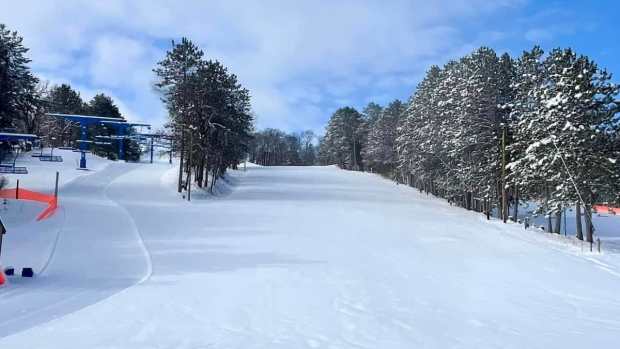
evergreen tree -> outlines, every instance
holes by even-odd
[[[323,163],[328,164],[336,164],[343,168],[354,170],[358,170],[362,168],[361,158],[362,150],[362,142],[364,133],[363,128],[363,117],[358,111],[350,107],[345,107],[337,110],[332,116],[327,127],[325,136],[321,145],[320,156]]]
[[[395,145],[397,134],[397,130],[401,117],[405,110],[405,106],[400,100],[394,100],[384,109],[372,120],[368,120],[367,142],[364,146],[364,151],[363,155],[365,167],[374,169],[378,172],[386,174],[393,174],[397,164],[396,148]]]
[[[66,84],[61,84],[61,85],[53,86],[48,93],[47,102],[48,107],[51,113],[74,114],[82,115],[87,113],[87,109],[88,107],[81,98],[80,93],[72,89],[70,85]]]
[[[591,207],[595,202],[620,201],[620,116],[620,103],[617,99],[619,86],[611,82],[611,76],[586,57],[577,55],[570,49],[556,49],[543,59],[544,52],[538,47],[526,52],[515,62],[507,53],[498,58],[493,50],[483,47],[471,54],[446,64],[442,68],[432,66],[410,99],[398,123],[396,138],[391,153],[389,144],[391,120],[385,118],[390,108],[377,114],[378,106],[373,108],[374,116],[365,116],[366,137],[362,153],[366,167],[380,168],[393,162],[407,183],[468,208],[486,212],[488,217],[494,207],[505,221],[510,214],[517,220],[519,200],[537,201],[541,212],[548,216],[547,230],[560,233],[562,208],[574,204],[577,210],[577,236],[582,239],[580,209],[585,209],[587,239],[592,242]],[[338,112],[332,116],[320,145],[319,157],[322,163],[336,163],[345,168],[350,168],[350,138],[343,115]],[[511,202],[513,207],[512,214],[508,209]]]
[[[83,115],[87,114],[88,105],[81,98],[80,93],[67,84],[52,86],[46,95],[45,101],[48,111],[54,113]],[[46,117],[44,122],[46,126],[44,132],[44,139],[46,144],[50,146],[69,146],[71,141],[79,138],[79,132],[78,125],[60,118],[52,117]]]
[[[520,156],[510,165],[519,175],[519,180],[525,187],[542,187],[541,191],[545,193],[546,215],[556,214],[555,232],[559,234],[560,214],[563,206],[570,204],[585,204],[587,240],[592,242],[591,207],[601,195],[607,196],[615,190],[618,177],[618,173],[614,171],[616,155],[613,151],[612,138],[609,131],[613,116],[609,108],[618,92],[618,87],[610,82],[610,76],[606,72],[599,70],[595,63],[584,56],[577,56],[571,49],[556,49],[536,68],[539,74],[536,79],[530,79],[538,82],[528,88],[527,94],[530,108],[517,116],[516,133],[519,137]],[[581,221],[577,221],[578,236],[580,239]]]
[[[538,175],[537,171],[527,167],[520,159],[524,158],[526,149],[530,146],[529,129],[535,125],[538,112],[541,108],[541,101],[538,92],[545,80],[545,72],[542,63],[543,50],[536,46],[532,50],[523,52],[522,56],[515,62],[515,76],[512,85],[514,92],[514,100],[510,107],[508,126],[511,131],[512,142],[507,147],[512,159],[507,166],[509,173],[509,180],[512,185],[518,188],[520,198],[528,200],[541,200],[545,192],[544,178]]]
[[[211,191],[215,183],[225,172],[228,167],[235,167],[247,154],[252,128],[252,119],[249,91],[239,84],[235,75],[229,73],[226,67],[216,61],[203,61],[203,52],[188,39],[183,38],[179,44],[174,43],[172,48],[154,70],[158,78],[156,86],[162,94],[162,98],[169,112],[170,122],[168,126],[172,129],[181,159],[178,191],[182,190],[184,181],[186,186],[195,181],[199,187],[206,187],[210,179]]]
[[[500,66],[498,58],[493,50],[484,47],[479,49],[463,60],[467,83],[461,101],[464,105],[460,120],[456,121],[463,126],[462,148],[460,172],[461,180],[465,185],[466,195],[481,196],[487,200],[492,198],[497,192],[499,198],[503,193],[502,164],[502,143],[505,143],[505,126],[504,114],[499,107],[503,101],[500,91]],[[468,201],[466,205],[471,209],[472,203]],[[498,206],[505,208],[505,203]]]
[[[27,66],[30,61],[26,56],[28,49],[24,47],[22,43],[23,39],[14,31],[10,31],[4,24],[0,24],[0,128],[10,128],[19,127],[19,122],[23,122],[34,110],[39,104],[38,94],[36,89],[38,80],[30,71],[29,67]]]
[[[94,96],[88,104],[86,112],[91,115],[109,118],[114,118],[123,119],[118,107],[115,104],[111,97],[107,96],[101,93]]]

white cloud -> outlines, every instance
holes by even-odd
[[[124,37],[114,36],[105,36],[97,39],[94,43],[89,61],[90,65],[90,74],[93,84],[100,86],[104,86],[114,88],[120,88],[124,85],[132,85],[148,83],[151,79],[151,73],[143,67],[148,67],[147,63],[153,63],[151,58],[157,51],[148,49],[142,42]]]
[[[31,47],[32,66],[41,75],[53,77],[52,82],[62,80],[90,91],[107,91],[116,98],[122,112],[134,118],[159,123],[164,120],[165,110],[151,89],[153,64],[163,56],[162,43],[185,35],[203,47],[207,56],[219,59],[235,73],[252,94],[254,108],[258,116],[258,127],[279,127],[287,129],[318,128],[330,112],[326,107],[338,102],[363,102],[367,96],[357,96],[375,82],[384,90],[372,92],[382,96],[398,83],[413,85],[430,61],[442,60],[469,45],[456,25],[460,20],[488,15],[501,8],[520,5],[522,1],[445,0],[441,1],[255,1],[191,1],[181,2],[139,0],[135,1],[110,0],[104,2],[68,1],[11,2],[3,5],[0,21],[24,35],[26,45]]]

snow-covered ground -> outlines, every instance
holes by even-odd
[[[0,291],[0,337],[48,321],[84,307],[134,284],[144,276],[150,265],[143,246],[126,212],[105,197],[105,190],[113,179],[127,171],[126,164],[115,163],[93,156],[88,157],[88,171],[76,169],[75,160],[79,158],[79,153],[55,150],[55,155],[62,155],[65,161],[57,163],[43,162],[26,154],[17,163],[28,167],[30,174],[17,176],[9,175],[9,186],[14,187],[16,177],[20,179],[20,187],[53,194],[56,170],[60,172],[59,209],[51,218],[36,222],[35,217],[46,206],[37,203],[9,200],[0,212],[8,232],[4,238],[2,260],[5,267],[12,266],[19,271],[23,267],[32,267],[38,276],[34,280],[14,278],[7,289]]]
[[[592,217],[595,228],[594,241],[598,238],[601,240],[601,248],[607,251],[620,253],[620,215],[606,212],[596,212]],[[576,232],[576,216],[574,207],[568,207],[563,212],[561,223],[560,235],[566,236],[566,238],[558,237],[550,237],[553,239],[564,240],[569,243],[581,245],[582,242],[575,238]],[[519,203],[518,218],[522,222],[527,216],[532,227],[542,230],[547,229],[547,215],[534,213],[540,206],[534,202]],[[582,211],[581,218],[584,237],[585,235],[585,229],[586,219]],[[515,207],[511,205],[510,210],[511,216]],[[497,216],[497,210],[493,210],[493,214]],[[555,217],[552,217],[552,221],[555,226]],[[587,248],[589,249],[589,245],[585,243]]]
[[[151,165],[114,163],[66,185],[62,192],[62,219],[57,247],[47,268],[36,279],[19,281],[0,291],[0,348],[479,348],[616,348],[620,334],[620,257],[615,253],[592,254],[517,225],[507,225],[461,209],[370,174],[349,172],[330,167],[250,167],[245,171],[232,171],[220,196],[197,195],[192,202],[182,201],[174,189],[174,170],[165,162]]]
[[[111,163],[110,161],[88,154],[88,170],[77,170],[80,153],[68,150],[55,149],[53,154],[63,156],[63,162],[44,162],[28,153],[20,154],[16,162],[16,166],[25,166],[28,170],[29,174],[2,174],[8,181],[7,188],[15,188],[17,179],[21,182],[19,187],[47,194],[54,194],[55,172],[59,172],[60,209],[48,219],[36,223],[36,217],[47,207],[43,203],[19,200],[0,200],[0,216],[9,233],[5,236],[3,254],[3,260],[13,266],[20,268],[26,266],[32,267],[38,272],[46,266],[49,260],[61,229],[64,224],[65,216],[63,190],[79,177],[98,172]],[[45,149],[43,154],[50,154],[49,149]]]
[[[107,160],[91,154],[87,154],[87,170],[78,170],[79,164],[80,153],[69,150],[57,149],[53,149],[53,155],[62,156],[63,162],[58,162],[40,161],[38,157],[32,157],[31,154],[39,154],[39,150],[27,153],[21,153],[16,161],[16,166],[25,166],[28,170],[29,174],[2,174],[9,179],[8,187],[15,187],[16,178],[20,180],[20,187],[43,192],[53,193],[55,184],[55,171],[60,172],[59,183],[61,187],[78,177],[101,170],[111,162]],[[50,148],[45,148],[42,154],[50,155]]]
[[[593,213],[592,221],[595,227],[595,239],[599,237],[602,242],[602,248],[609,251],[614,251],[620,253],[620,216],[604,212]],[[574,236],[576,231],[576,216],[574,208],[565,209],[566,217],[562,216],[561,227],[561,234],[565,234],[569,236]],[[541,227],[546,227],[547,223],[547,218],[543,215],[537,215],[532,221],[532,223]],[[537,207],[531,204],[523,207],[524,214],[532,215],[530,214]],[[582,219],[583,233],[585,236],[585,227],[586,221],[582,212]],[[555,225],[554,217],[553,221]]]

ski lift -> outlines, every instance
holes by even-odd
[[[28,172],[27,168],[22,166],[16,166],[16,161],[18,157],[21,148],[18,146],[13,146],[12,148],[15,155],[11,163],[0,163],[0,173],[9,174],[27,174]],[[0,132],[0,142],[30,142],[39,138],[35,135],[31,134],[27,134],[4,132]]]

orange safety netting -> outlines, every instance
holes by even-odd
[[[616,208],[604,205],[594,205],[593,207],[596,212],[605,213],[607,213],[620,214],[620,208]]]
[[[57,208],[58,206],[57,202],[57,198],[53,195],[44,194],[32,191],[25,189],[20,188],[18,189],[6,189],[0,190],[0,198],[26,200],[41,202],[45,203],[48,205],[46,209],[39,214],[36,219],[39,221],[51,217]]]

